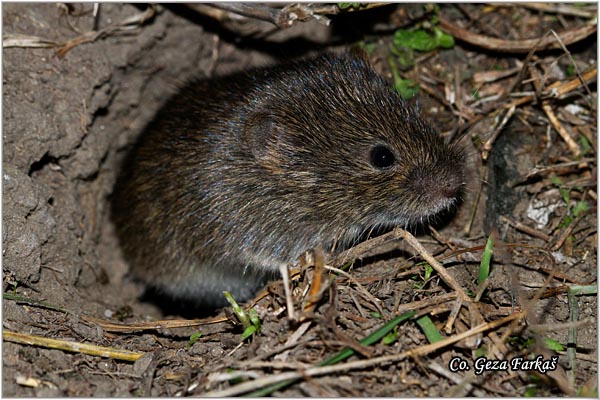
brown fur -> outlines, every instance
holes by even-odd
[[[327,55],[311,60],[190,84],[169,101],[141,137],[125,166],[117,184],[113,203],[114,217],[123,247],[135,274],[149,284],[170,294],[207,307],[225,305],[221,290],[230,290],[240,301],[249,298],[265,279],[275,276],[279,265],[293,262],[305,250],[321,245],[330,250],[334,243],[349,245],[365,230],[375,227],[421,223],[454,204],[463,181],[463,156],[456,146],[445,143],[415,109],[402,100],[385,81],[374,72],[365,60],[348,55]],[[378,144],[387,146],[395,155],[397,162],[388,169],[375,168],[370,161],[371,149]]]

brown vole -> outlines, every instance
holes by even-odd
[[[240,301],[250,298],[265,280],[277,276],[280,265],[294,262],[306,250],[321,245],[326,249],[340,249],[356,240],[360,234],[374,227],[419,224],[455,204],[463,181],[463,157],[457,146],[445,143],[414,107],[402,100],[385,80],[376,74],[364,59],[347,54],[321,56],[315,59],[189,84],[168,102],[140,138],[129,158],[117,183],[113,203],[114,218],[122,246],[136,276],[170,296],[209,308],[226,305],[222,292],[227,289]]]

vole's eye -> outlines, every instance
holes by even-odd
[[[377,145],[372,148],[370,155],[370,162],[373,167],[380,169],[385,169],[391,167],[396,161],[394,153],[387,146],[383,145]]]

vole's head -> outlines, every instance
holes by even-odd
[[[425,222],[432,216],[452,206],[458,199],[464,178],[462,153],[457,146],[446,143],[420,115],[417,109],[401,99],[388,82],[376,74],[365,60],[349,56],[327,55],[312,61],[296,64],[265,76],[260,93],[256,93],[246,118],[244,135],[265,179],[275,181],[280,196],[288,196],[290,202],[297,202],[297,209],[306,214],[300,220],[352,226],[355,230],[380,225],[404,225]]]

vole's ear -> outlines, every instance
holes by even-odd
[[[273,146],[279,141],[280,135],[280,129],[277,124],[272,115],[261,112],[250,114],[247,118],[244,125],[243,136],[243,140],[247,143],[248,147],[257,160],[264,161],[272,152]]]

